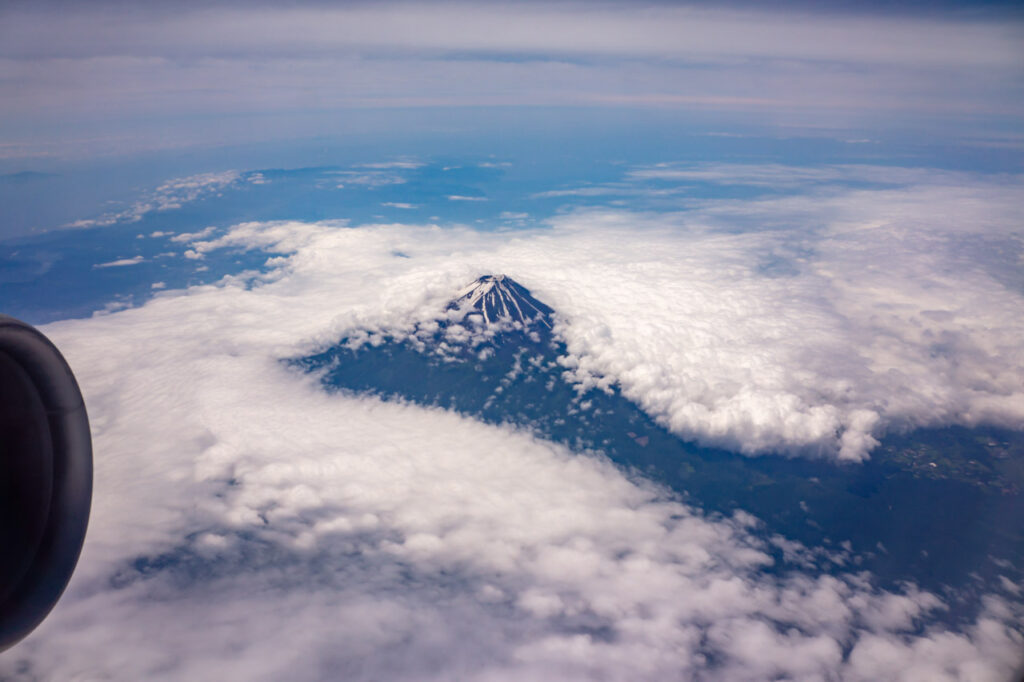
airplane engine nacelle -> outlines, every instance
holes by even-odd
[[[12,646],[38,626],[58,601],[75,568],[86,532],[92,494],[92,450],[89,426],[83,398],[70,368],[56,347],[33,326],[0,314],[0,652]]]

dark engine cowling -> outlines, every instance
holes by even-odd
[[[33,326],[0,314],[0,651],[9,648],[31,632],[49,613],[62,594],[75,568],[87,529],[92,489],[92,446],[84,401],[71,369],[55,346]]]

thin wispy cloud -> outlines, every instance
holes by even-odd
[[[976,65],[1017,68],[1019,27],[993,18],[963,21],[956,17],[927,16],[815,15],[794,7],[773,11],[651,5],[642,9],[614,3],[588,8],[572,3],[484,6],[467,3],[440,3],[429,7],[404,3],[333,8],[316,6],[238,8],[226,5],[169,14],[158,11],[126,16],[116,27],[103,22],[110,5],[52,13],[46,25],[37,20],[45,11],[11,11],[11,38],[1,52],[6,55],[106,56],[120,54],[163,56],[199,52],[226,57],[257,52],[278,56],[366,48],[412,51],[455,49],[499,54],[510,53],[598,54],[816,60],[915,65]],[[53,42],[53,35],[67,38]]]
[[[124,210],[106,213],[94,218],[75,220],[65,227],[82,228],[112,225],[118,223],[126,223],[137,222],[149,213],[179,209],[186,204],[222,190],[238,182],[242,176],[236,170],[216,173],[205,173],[166,181],[144,197]],[[150,236],[162,236],[162,233],[155,232]],[[258,180],[263,179],[260,173],[251,177],[259,176]]]
[[[115,260],[94,265],[93,268],[100,268],[121,267],[133,265],[143,262],[146,259],[142,256],[136,256],[134,257]]]
[[[796,6],[770,10],[697,7],[517,3],[503,6],[453,3],[270,7],[192,6],[170,14],[157,8],[127,14],[101,3],[55,11],[23,5],[0,11],[0,75],[10,128],[0,128],[0,146],[55,154],[52,135],[27,139],[18,124],[55,120],[77,121],[79,112],[146,127],[147,116],[177,121],[190,139],[202,139],[214,130],[190,119],[194,114],[233,116],[271,113],[286,116],[372,107],[402,108],[542,106],[635,107],[724,114],[718,121],[760,121],[762,125],[854,127],[908,126],[926,113],[930,124],[967,138],[983,128],[958,129],[963,120],[1003,120],[1022,114],[1020,47],[1024,33],[1019,17],[989,12],[968,21],[952,12],[873,16],[871,12],[811,14]],[[87,138],[125,136],[126,125],[107,125],[101,137],[91,128]],[[345,128],[327,116],[310,132],[337,133]],[[1001,125],[988,130],[999,139],[1014,133]],[[72,142],[88,145],[84,129]]]
[[[422,167],[424,163],[416,161],[400,160],[396,161],[380,162],[360,164],[358,166],[363,168],[378,169],[397,169],[410,170]]]

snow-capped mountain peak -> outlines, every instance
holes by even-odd
[[[537,322],[551,328],[551,319],[552,309],[532,296],[529,290],[505,275],[487,275],[481,277],[463,289],[448,305],[448,310],[458,310],[466,314],[479,313],[487,324],[502,322],[525,323]]]

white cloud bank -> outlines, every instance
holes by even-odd
[[[874,175],[906,184],[875,190],[825,188],[812,194],[723,201],[690,201],[691,210],[669,214],[644,214],[596,209],[559,216],[549,229],[497,234],[391,226],[339,233],[328,225],[250,224],[236,227],[224,238],[192,244],[197,257],[224,245],[301,251],[288,265],[290,273],[329,283],[340,268],[354,268],[377,294],[354,310],[338,309],[336,323],[318,339],[330,343],[354,327],[399,328],[436,315],[453,292],[480,274],[506,273],[523,283],[564,317],[560,330],[570,349],[567,367],[583,385],[619,383],[625,395],[681,436],[754,454],[777,451],[863,460],[886,430],[932,425],[990,423],[1015,427],[1024,423],[1024,284],[1021,274],[1021,180],[877,168]],[[399,264],[389,263],[391,249],[413,256]],[[376,251],[377,240],[396,244]]]
[[[786,323],[809,329],[792,307],[773,317],[780,331],[767,334],[761,309],[778,301],[770,287],[732,285],[752,277],[736,235],[694,232],[619,215],[569,217],[553,231],[486,235],[464,230],[388,226],[348,229],[336,224],[241,224],[216,241],[192,244],[199,253],[234,244],[293,250],[263,282],[241,277],[156,298],[141,308],[46,327],[77,371],[92,418],[96,456],[95,509],[82,561],[67,595],[42,628],[0,661],[4,679],[488,680],[843,679],[1003,680],[1018,662],[1020,606],[990,595],[977,621],[961,633],[921,626],[943,603],[909,585],[902,595],[880,591],[865,574],[763,573],[771,560],[750,516],[712,520],[595,460],[505,428],[487,426],[447,412],[328,394],[278,361],[348,328],[406,321],[428,313],[471,273],[501,266],[568,314],[566,332],[583,363],[617,344],[637,375],[686,324],[700,331],[673,338],[681,348],[715,333],[705,318],[725,314],[729,334],[757,334],[770,345],[785,337]],[[626,337],[608,316],[628,299],[635,313]],[[722,362],[702,350],[704,391],[716,390],[713,372]],[[674,317],[676,300],[704,305],[703,318]],[[749,350],[726,335],[731,360]],[[623,368],[619,377],[636,392],[644,386]],[[728,374],[719,390],[733,390],[737,374]],[[772,347],[760,354],[771,367]],[[680,283],[665,290],[669,273]]]

